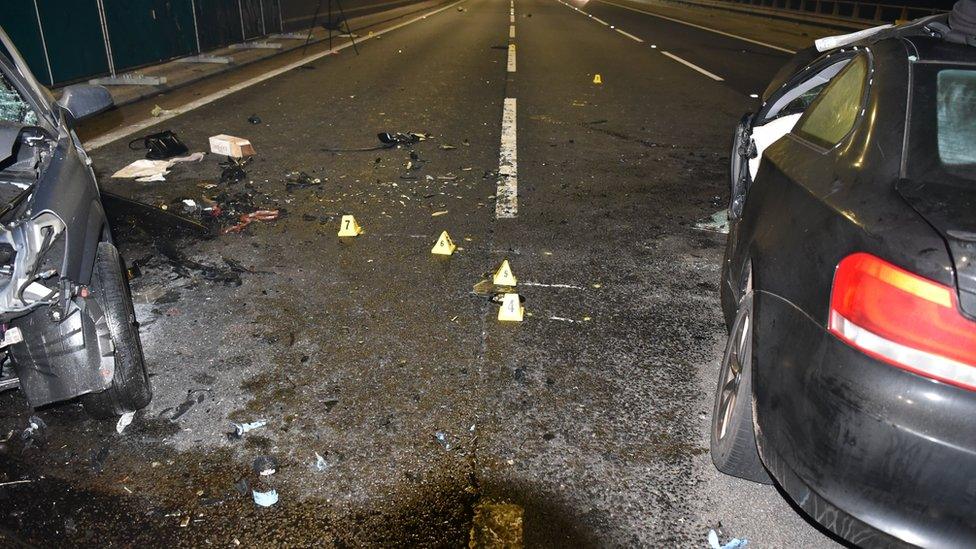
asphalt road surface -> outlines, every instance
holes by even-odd
[[[91,152],[103,188],[156,205],[214,199],[228,213],[277,208],[280,218],[212,239],[163,237],[138,223],[114,228],[127,261],[142,273],[132,281],[155,397],[121,435],[113,422],[90,421],[75,402],[36,411],[48,426],[26,440],[20,436],[31,412],[17,391],[0,395],[0,431],[14,435],[0,446],[0,481],[31,481],[0,486],[0,524],[7,542],[34,545],[198,546],[467,545],[471,536],[516,536],[520,521],[526,546],[705,546],[709,527],[748,540],[753,547],[823,547],[835,544],[794,510],[775,489],[722,476],[710,465],[707,436],[712,393],[726,332],[719,312],[718,281],[724,235],[693,228],[725,205],[727,149],[732,127],[794,47],[757,43],[638,12],[638,3],[466,0],[382,34],[362,35],[357,56],[351,47],[211,101],[141,132],[174,129],[194,150],[207,150],[207,137],[221,132],[249,138],[258,152],[241,183],[221,182],[217,157],[175,166],[164,182],[140,183],[109,176],[141,155],[127,147],[133,134]],[[512,264],[527,315],[522,323],[502,323],[481,281],[505,258]],[[404,147],[369,151],[381,131],[426,133],[432,138]],[[452,257],[432,256],[429,250],[444,229],[460,247]],[[340,216],[352,213],[366,231],[356,238],[337,238]],[[275,489],[280,499],[269,509],[256,506],[241,479],[257,490]],[[276,459],[277,473],[259,477],[251,465],[259,455]],[[235,440],[232,421],[268,423]],[[762,42],[761,19],[739,25]],[[145,115],[153,101],[110,116]]]

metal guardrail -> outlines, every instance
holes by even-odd
[[[813,15],[878,23],[910,20],[931,15],[947,12],[949,10],[926,7],[905,6],[867,2],[844,0],[722,0],[729,3],[776,9]]]

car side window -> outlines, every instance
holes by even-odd
[[[29,125],[37,124],[37,115],[29,105],[20,95],[16,88],[12,85],[4,75],[0,74],[0,120],[4,121],[21,123]]]
[[[867,81],[868,61],[865,55],[859,55],[850,62],[827,86],[817,97],[797,123],[792,132],[818,145],[829,148],[840,142],[853,128],[860,112]]]
[[[804,112],[812,103],[820,93],[826,86],[828,82],[824,82],[809,89],[791,101],[777,116],[785,116]]]

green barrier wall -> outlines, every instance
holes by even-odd
[[[196,53],[196,44],[191,3],[186,0],[103,0],[114,65],[117,72]]]
[[[11,38],[18,46],[20,52],[30,65],[39,80],[51,85],[51,74],[44,55],[44,49],[33,0],[5,0],[4,5],[0,12],[0,25],[7,31]]]
[[[320,0],[1,0],[0,24],[15,42],[39,80],[51,87],[108,75],[113,65],[117,74],[176,58],[208,51],[283,31],[303,31],[311,24]],[[412,4],[420,0],[343,0],[342,5],[349,18]],[[106,50],[100,4],[104,10],[104,27],[107,31],[112,53],[111,65]],[[326,23],[328,0],[321,0],[321,12],[316,24]]]

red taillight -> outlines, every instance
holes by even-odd
[[[828,328],[830,332],[859,350],[895,366],[932,378],[976,391],[976,323],[962,316],[957,306],[957,297],[954,289],[914,274],[867,253],[856,253],[843,259],[837,266],[832,287]]]

